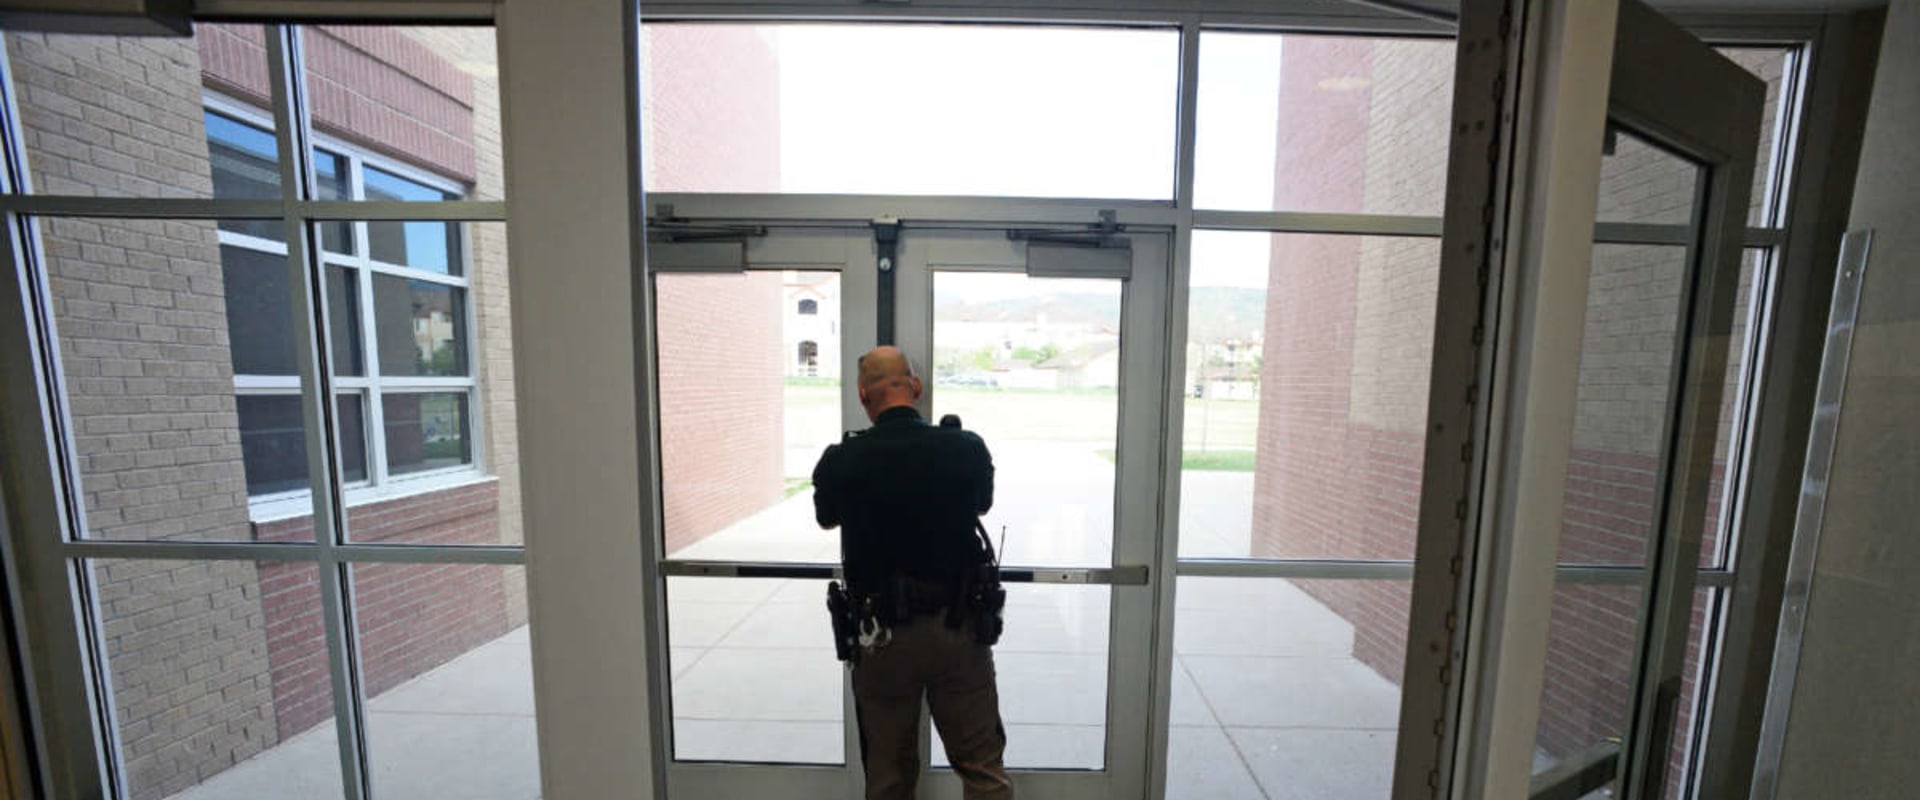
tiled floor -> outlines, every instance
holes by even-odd
[[[1353,627],[1294,585],[1280,580],[1185,578],[1178,584],[1169,797],[1175,800],[1281,798],[1385,798],[1390,780],[1400,690],[1353,657]],[[842,667],[832,658],[822,583],[813,581],[673,578],[668,588],[676,755],[684,759],[839,763],[844,757]],[[523,628],[370,701],[368,735],[377,793],[385,798],[534,798],[537,790],[528,642]],[[996,651],[1012,766],[1098,767],[1103,758],[1110,593],[1104,586],[1012,586],[1005,638]],[[1085,448],[1043,446],[997,450],[1001,495],[992,519],[1010,526],[1010,562],[1060,564],[1109,562],[1104,532],[1111,529],[1111,464]],[[331,726],[323,726],[206,781],[182,800],[338,797],[337,749]],[[675,555],[682,558],[837,561],[837,536],[812,524],[809,496],[803,493]],[[1248,474],[1193,473],[1182,493],[1186,554],[1246,555]]]

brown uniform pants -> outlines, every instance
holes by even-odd
[[[1009,800],[1014,795],[1002,759],[1006,741],[998,706],[995,672],[991,648],[974,642],[969,628],[949,629],[940,615],[923,615],[893,628],[893,640],[886,647],[865,652],[852,675],[862,745],[868,800],[912,800],[919,774],[918,731],[923,695],[953,768],[963,783],[966,800]]]

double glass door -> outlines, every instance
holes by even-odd
[[[979,229],[907,222],[887,251],[871,227],[810,227],[700,222],[657,225],[649,265],[655,298],[667,649],[671,660],[660,723],[667,742],[669,791],[676,796],[857,796],[860,749],[845,670],[834,658],[823,595],[840,559],[839,532],[814,523],[810,470],[826,446],[869,424],[854,391],[859,354],[888,339],[905,349],[927,387],[919,409],[930,421],[952,414],[985,439],[996,462],[996,503],[984,520],[999,549],[1008,586],[1007,633],[995,650],[1010,765],[1020,792],[1049,797],[1135,796],[1145,786],[1152,630],[1160,474],[1158,432],[1164,410],[1166,235],[1069,227]],[[937,733],[922,726],[923,797],[960,796]]]

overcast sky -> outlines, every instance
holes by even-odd
[[[785,25],[765,31],[779,53],[783,191],[796,192],[1171,199],[1173,189],[1179,36],[1170,30],[912,25]],[[1265,209],[1271,205],[1280,38],[1272,35],[1208,33],[1203,39],[1196,195],[1202,208]],[[1202,232],[1195,237],[1193,285],[1265,287],[1269,235]],[[996,293],[991,282],[982,282],[978,298]]]

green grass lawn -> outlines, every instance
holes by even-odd
[[[1190,449],[1183,451],[1182,470],[1195,471],[1254,472],[1256,451],[1244,449],[1200,451]],[[1115,460],[1115,451],[1111,449],[1101,449],[1099,454],[1111,463]]]
[[[991,439],[998,438],[1055,441],[1073,441],[1112,445],[1116,436],[1118,397],[1113,391],[1050,391],[933,387],[936,414],[959,413],[967,427]],[[1258,402],[1249,400],[1202,400],[1183,398],[1185,416],[1184,437],[1188,451],[1248,448],[1255,446],[1258,428]],[[838,387],[822,381],[788,382],[785,391],[787,424],[808,430],[808,441],[832,441],[840,429]]]

